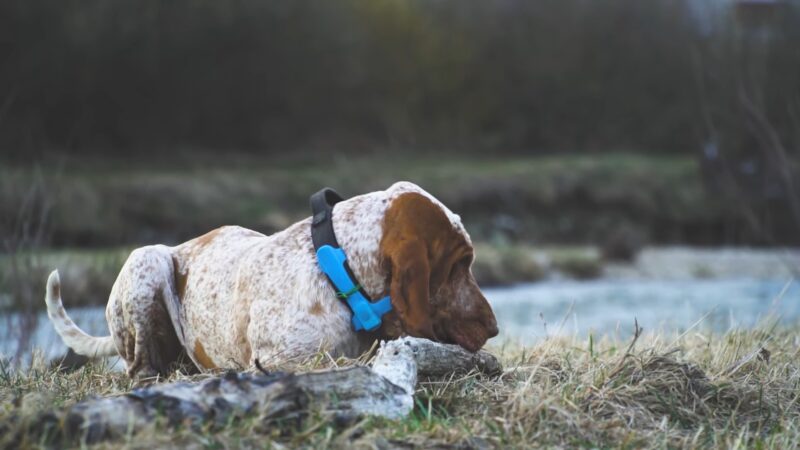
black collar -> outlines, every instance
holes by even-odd
[[[339,248],[333,227],[332,216],[333,206],[344,199],[332,189],[326,187],[309,197],[313,215],[311,229],[313,243],[315,251],[324,245],[329,245],[335,248]]]
[[[391,302],[388,296],[375,302],[372,301],[358,282],[349,265],[344,251],[340,248],[335,235],[332,220],[333,209],[335,204],[342,201],[342,197],[330,188],[325,188],[311,196],[310,201],[313,213],[311,228],[312,239],[319,268],[325,275],[339,298],[347,304],[353,314],[351,320],[355,331],[365,330],[372,331],[378,328],[381,324],[381,316],[391,311]]]
[[[317,192],[310,197],[310,203],[313,214],[311,228],[311,232],[315,253],[323,246],[327,245],[336,248],[340,248],[334,231],[332,218],[334,205],[344,200],[335,190],[326,187]],[[347,261],[344,261],[344,268],[354,285],[359,287],[358,291],[370,302],[371,299],[357,279]],[[339,297],[341,293],[336,285],[330,278],[326,276]]]

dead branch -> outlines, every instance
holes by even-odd
[[[162,420],[169,426],[223,426],[246,416],[257,416],[265,426],[294,419],[300,420],[312,407],[336,418],[349,420],[366,415],[400,419],[412,411],[414,403],[413,397],[418,377],[438,377],[457,372],[479,371],[491,375],[503,371],[497,359],[487,352],[470,353],[457,346],[442,344],[419,338],[403,338],[382,344],[370,367],[361,366],[297,374],[277,372],[243,373],[231,372],[196,382],[179,382],[158,384],[113,397],[89,399],[65,410],[44,414],[35,426],[41,435],[49,435],[51,439],[79,440],[83,442],[94,442],[122,437]]]

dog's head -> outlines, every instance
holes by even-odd
[[[389,275],[389,287],[394,314],[385,328],[388,335],[406,334],[458,345],[473,352],[481,348],[489,338],[497,336],[498,330],[493,312],[470,271],[474,256],[472,244],[458,217],[433,198],[417,188],[396,196],[390,204],[384,218],[383,235],[380,246],[383,263]]]

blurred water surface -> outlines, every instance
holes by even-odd
[[[681,332],[702,319],[697,326],[701,329],[723,332],[735,327],[750,327],[769,314],[775,314],[783,323],[796,322],[800,317],[800,286],[792,280],[734,279],[705,280],[624,280],[602,279],[594,281],[556,281],[519,285],[513,287],[483,290],[495,310],[501,331],[499,339],[508,338],[531,342],[549,335],[615,334],[625,338],[632,333],[635,318],[646,331]]]
[[[552,281],[483,290],[495,310],[501,332],[492,342],[500,344],[505,338],[530,343],[551,335],[572,335],[585,336],[591,332],[596,335],[609,334],[624,338],[631,334],[635,317],[646,331],[681,332],[703,318],[698,328],[723,332],[734,327],[750,327],[772,312],[784,322],[797,322],[800,317],[800,285],[790,280],[743,279],[687,280],[668,281],[658,280],[621,280],[603,279],[592,281]],[[37,326],[22,360],[27,361],[34,347],[41,350],[46,358],[54,358],[66,352],[66,348],[55,332],[45,313],[38,317]],[[103,307],[68,308],[69,314],[81,328],[94,335],[108,335]],[[0,354],[13,356],[19,342],[3,333],[0,343]],[[7,323],[15,324],[13,314]]]

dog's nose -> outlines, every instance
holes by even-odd
[[[486,330],[488,338],[492,338],[498,335],[499,332],[496,320],[493,316],[488,322],[486,325]]]

